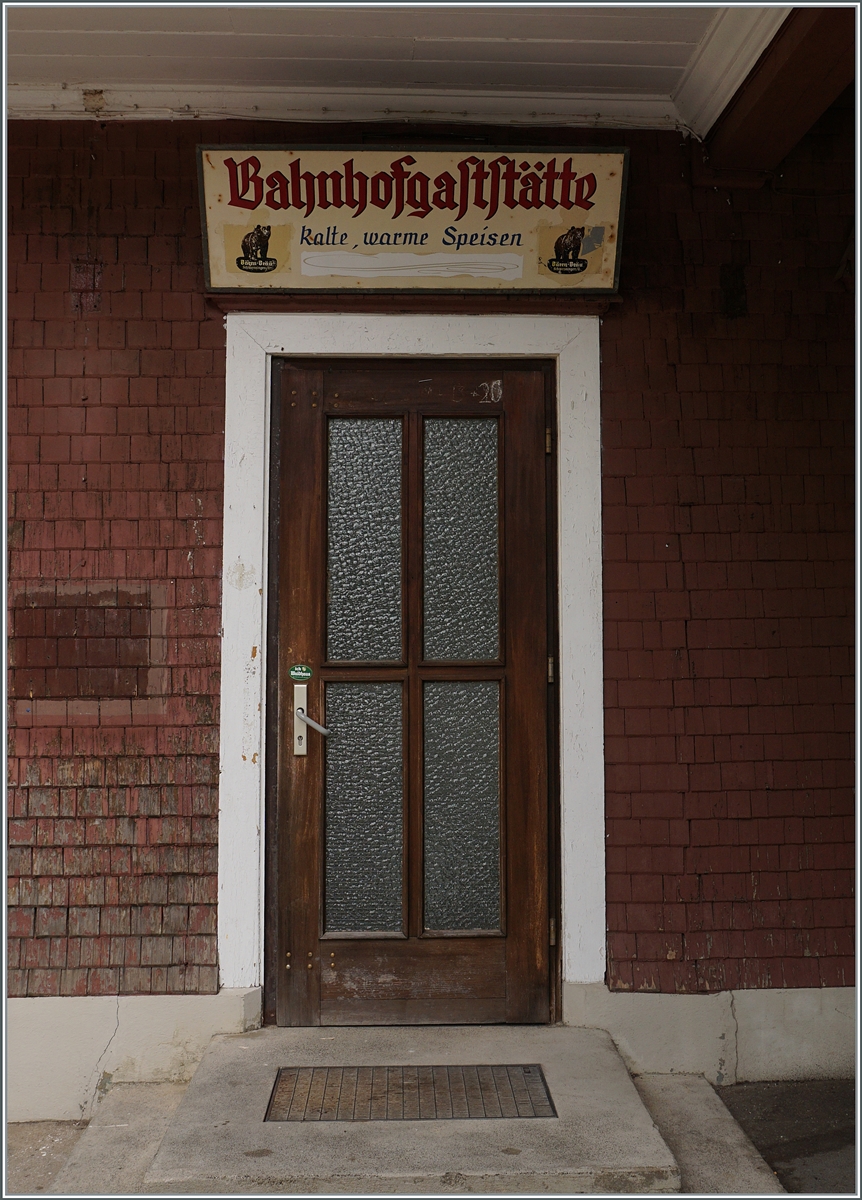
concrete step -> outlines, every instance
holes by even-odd
[[[533,1193],[666,1193],[680,1190],[680,1174],[675,1160],[653,1122],[607,1032],[563,1027],[452,1027],[273,1029],[214,1037],[178,1107],[142,1184],[150,1193]],[[341,1122],[263,1122],[278,1068],[288,1066],[344,1066],[512,1064],[541,1063],[558,1113],[558,1118]]]
[[[47,1189],[50,1194],[69,1195],[102,1195],[115,1196],[141,1193],[146,1172],[152,1163],[176,1109],[187,1087],[187,1083],[129,1083],[114,1085],[99,1102],[88,1125],[63,1166]]]
[[[774,1171],[765,1161],[704,1076],[669,1074],[644,1074],[635,1078],[635,1085],[678,1163],[681,1172],[683,1192],[691,1194],[718,1194],[741,1195],[784,1194],[785,1190]]]

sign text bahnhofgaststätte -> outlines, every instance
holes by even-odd
[[[199,147],[201,198],[207,246],[208,287],[214,291],[377,290],[535,290],[609,292],[616,290],[627,159],[626,150],[463,152],[222,147]]]

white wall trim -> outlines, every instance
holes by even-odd
[[[672,97],[680,121],[699,138],[705,137],[744,81],[791,11],[791,7],[734,5],[720,9],[691,59]]]
[[[54,84],[10,84],[7,91],[7,119],[144,120],[246,119],[288,121],[435,121],[548,126],[669,129],[680,128],[680,118],[669,95],[606,95],[586,93],[486,92],[472,90],[321,87],[244,87],[230,84],[221,88],[157,83],[120,88],[95,82],[65,86]]]
[[[600,389],[598,317],[365,315],[347,314],[237,314],[227,317],[226,421],[219,839],[219,955],[222,986],[234,988],[259,986],[262,980],[265,681],[267,425],[270,360],[273,355],[365,356],[548,357],[558,363],[559,438],[560,622],[563,946],[564,978],[578,983],[603,980],[605,955],[603,675],[602,662]]]

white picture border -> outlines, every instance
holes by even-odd
[[[559,626],[563,980],[568,983],[601,982],[605,971],[605,893],[601,526],[600,358],[598,317],[340,314],[232,314],[227,317],[222,663],[220,722],[220,790],[218,848],[218,938],[221,987],[261,987],[263,972],[264,901],[266,612],[270,358],[281,354],[308,357],[476,357],[551,358],[557,362],[558,434]]]

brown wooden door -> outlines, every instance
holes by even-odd
[[[268,867],[277,874],[274,955],[276,1019],[279,1025],[542,1022],[550,1020],[548,833],[548,591],[546,492],[546,371],[541,365],[463,361],[275,361],[273,388],[278,480],[272,504],[276,539],[270,647],[278,661],[269,697],[276,705],[275,845]],[[295,721],[295,668],[308,666],[307,715],[331,730],[327,737]],[[305,754],[297,754],[296,729],[305,735]]]

